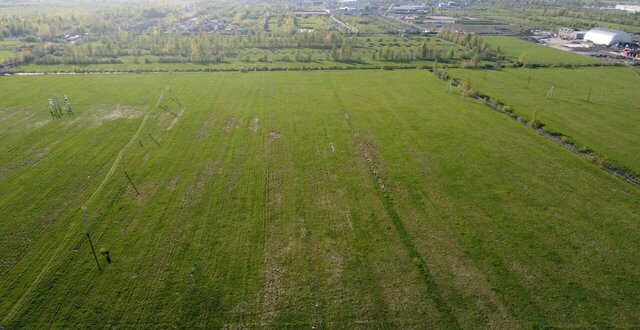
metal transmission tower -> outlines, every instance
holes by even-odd
[[[61,109],[59,105],[57,95],[54,95],[54,96],[48,99],[48,101],[49,111],[53,119],[60,119],[62,115]]]
[[[72,106],[70,101],[66,94],[65,96],[64,94],[65,107],[65,111],[66,109],[68,115],[72,115],[73,113]]]
[[[546,96],[547,99],[551,99],[553,97],[554,87],[555,86],[551,86],[551,87],[548,92]]]
[[[48,108],[52,119],[61,119],[63,113],[63,109],[69,115],[73,114],[72,106],[70,101],[66,94],[64,97],[64,103],[65,101],[64,107],[59,103],[58,95],[54,95],[48,99]]]
[[[178,116],[175,111],[177,107],[178,108],[183,107],[175,92],[171,87],[172,86],[167,86],[160,96],[157,102],[156,107],[168,112],[172,114],[176,117]]]

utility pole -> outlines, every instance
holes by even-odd
[[[140,194],[127,172],[126,168],[125,167],[124,172],[125,174],[130,183],[135,191],[137,196],[141,195]]]
[[[553,96],[554,86],[551,86],[551,87],[548,92],[546,96],[547,99],[551,99]]]
[[[153,140],[158,147],[162,147],[161,146],[157,140],[148,132],[149,137]]]
[[[88,240],[97,265],[100,272],[102,270],[98,260],[97,257],[90,235],[88,220],[86,212],[86,207],[82,207],[83,215],[83,220],[85,228],[85,232]]]

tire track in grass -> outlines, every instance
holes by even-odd
[[[290,208],[286,208],[287,214],[280,217],[276,216],[286,209],[278,208],[268,212],[267,225],[267,237],[265,255],[265,262],[267,273],[265,280],[264,310],[262,321],[263,326],[273,326],[288,322],[293,315],[304,315],[307,323],[317,327],[323,323],[322,316],[314,306],[313,302],[318,301],[317,285],[312,277],[313,271],[313,263],[311,259],[308,223],[304,220],[309,216],[305,206],[306,197],[301,193],[296,193],[291,200],[294,206]],[[290,116],[292,142],[287,141],[288,133],[277,142],[270,142],[275,149],[271,151],[294,156],[288,159],[293,167],[291,176],[306,180],[305,176],[297,174],[302,173],[307,155],[299,151],[301,147],[296,139],[303,131],[299,128],[298,117]],[[277,109],[290,109],[294,107],[287,97],[282,97],[282,101],[278,102]],[[273,196],[275,189],[280,188],[275,180],[278,176],[270,176],[274,184],[269,186],[269,196]],[[277,92],[289,90],[289,83],[282,79]],[[285,218],[290,218],[292,222],[287,222]],[[271,97],[275,102],[280,99]],[[287,257],[295,261],[288,262]],[[294,155],[302,155],[299,159]],[[299,187],[296,183],[295,190]],[[292,274],[298,274],[297,278]],[[268,306],[269,301],[272,306]]]
[[[78,225],[78,221],[74,221],[70,226],[61,242],[56,249],[54,253],[38,275],[16,303],[5,317],[0,323],[6,325],[15,315],[20,309],[30,295],[42,281],[44,277],[52,266],[53,262],[67,243]],[[143,119],[139,127],[128,143],[120,150],[114,162],[106,176],[88,200],[82,205],[82,209],[86,209],[95,199],[102,190],[114,173],[122,158],[125,150],[132,144],[133,144],[142,129],[150,114],[147,114]]]
[[[409,257],[414,264],[419,274],[422,281],[425,285],[436,308],[442,317],[448,328],[455,329],[462,329],[453,312],[444,299],[440,292],[438,287],[433,278],[426,263],[423,258],[417,250],[407,230],[401,217],[395,207],[392,199],[387,191],[383,178],[380,176],[379,171],[374,162],[370,151],[366,144],[353,125],[350,117],[346,111],[344,105],[334,84],[331,84],[336,100],[341,108],[344,112],[348,127],[357,144],[360,153],[367,163],[371,175],[375,182],[374,184],[382,202],[383,206],[391,220]]]
[[[188,221],[190,215],[189,211],[193,208],[196,200],[203,192],[207,183],[214,175],[214,165],[206,162],[206,155],[203,151],[209,146],[206,140],[200,141],[191,148],[184,148],[180,150],[180,155],[192,156],[189,161],[193,164],[205,164],[184,173],[196,173],[191,175],[185,175],[182,186],[176,188],[176,192],[170,196],[161,211],[155,229],[156,238],[162,243],[163,249],[156,251],[142,269],[146,270],[152,279],[143,287],[135,288],[142,292],[136,298],[142,303],[137,317],[128,311],[127,317],[134,319],[136,324],[146,324],[158,320],[145,315],[149,314],[153,315],[155,311],[163,311],[167,304],[166,297],[160,292],[170,287],[168,274],[177,274],[177,264],[171,262],[181,252],[180,247],[177,243],[189,235],[191,229],[181,221]],[[207,100],[202,102],[211,102],[212,106],[218,102],[224,84],[221,84],[216,92],[209,95],[211,101]],[[187,170],[183,163],[175,162],[176,167],[168,170]],[[176,155],[175,151],[171,150],[171,155]],[[194,128],[193,133],[198,132]],[[191,123],[188,120],[185,124]]]
[[[382,95],[385,103],[383,107],[384,111],[389,112],[393,117],[396,122],[402,126],[402,130],[408,139],[412,143],[421,148],[425,148],[424,140],[418,132],[417,128],[413,122],[409,122],[398,114],[394,109],[393,104],[396,90],[384,90]],[[445,215],[438,205],[433,200],[429,195],[430,191],[418,193],[420,197],[427,201],[433,212],[432,214],[434,219],[446,219]],[[540,308],[536,305],[531,297],[526,297],[526,302],[535,309],[535,314],[538,318],[539,324],[547,324],[544,314]],[[419,210],[424,214],[428,214],[424,204],[414,202],[416,198],[411,198],[413,207]],[[496,297],[503,308],[508,309],[512,312],[514,312],[513,308],[508,306],[502,295]],[[378,116],[373,116],[376,123],[381,127],[387,126],[389,122]],[[399,139],[391,139],[390,142],[391,149],[401,150],[402,146],[398,143]],[[411,162],[411,157],[406,153],[400,153],[404,162]],[[509,270],[501,268],[494,264],[494,268],[498,269],[503,274],[509,274]],[[484,298],[484,302],[493,302],[490,296]],[[522,286],[518,286],[520,292],[527,292]],[[480,173],[476,167],[472,167],[475,172]],[[492,253],[485,251],[485,255],[492,255]],[[461,318],[464,323],[464,317],[461,317]],[[437,232],[439,229],[433,229]]]

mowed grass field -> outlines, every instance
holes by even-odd
[[[526,53],[526,64],[558,65],[573,64],[579,65],[592,64],[601,64],[606,63],[599,59],[553,48],[537,44],[509,36],[483,36],[482,39],[488,43],[494,49],[500,49],[505,56],[517,61],[520,57],[522,53]]]
[[[447,84],[422,71],[393,71],[41,76],[1,78],[0,129],[0,319],[4,328],[95,328],[235,327],[426,328],[636,327],[640,325],[640,191],[503,115],[445,92]],[[107,176],[120,150],[122,157],[112,177],[86,208],[95,249],[108,248],[113,262],[109,264],[98,254],[103,270],[98,271],[85,236],[81,209]],[[52,122],[44,107],[53,93],[70,95],[77,114]],[[171,85],[182,104],[172,108],[180,117],[153,108],[165,85]],[[137,196],[124,175],[125,166],[142,195]],[[140,138],[123,150],[140,127]]]
[[[560,68],[538,69],[507,69],[498,71],[452,70],[452,74],[460,79],[468,78],[476,89],[501,100],[512,107],[515,112],[532,121],[538,120],[545,124],[546,129],[560,132],[570,137],[580,145],[585,146],[630,169],[640,176],[640,98],[637,87],[640,83],[640,74],[632,68],[624,67],[599,67],[591,68],[564,69]],[[549,91],[553,87],[552,95]]]

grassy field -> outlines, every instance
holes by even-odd
[[[426,328],[636,327],[640,325],[640,229],[640,191],[499,113],[444,92],[446,84],[425,71],[392,71],[43,76],[0,78],[3,97],[0,106],[0,266],[0,321],[5,328],[134,327],[229,327]],[[104,271],[98,272],[84,235],[81,206],[86,204],[115,164],[115,173],[88,205],[88,218],[95,247],[109,249],[114,263],[108,264],[98,255]],[[70,95],[77,114],[51,122],[45,100],[55,93]],[[179,117],[153,108],[168,83],[182,102],[172,108]],[[137,197],[124,175],[125,166],[142,195]]]
[[[640,153],[638,149],[640,142],[640,113],[637,106],[640,102],[640,96],[634,87],[640,85],[640,75],[631,68],[625,67],[600,67],[596,68],[562,69],[510,69],[496,71],[464,70],[451,70],[452,74],[460,78],[469,78],[475,88],[489,95],[496,97],[514,108],[515,112],[531,120],[538,120],[547,125],[546,129],[560,132],[572,138],[580,145],[585,146],[623,165],[640,174]],[[553,95],[549,100],[546,96],[553,85]]]
[[[467,9],[456,10],[455,15],[459,17],[469,16],[474,17],[480,17],[486,19],[492,19],[528,28],[547,29],[555,30],[560,27],[571,26],[575,26],[586,30],[593,26],[598,27],[626,31],[630,33],[640,32],[640,26],[613,23],[586,18],[554,16],[545,13],[543,7],[534,8],[530,7],[514,8],[501,8],[491,4],[486,4]]]
[[[500,48],[503,54],[507,57],[517,61],[522,53],[527,53],[527,64],[552,64],[556,65],[573,64],[604,64],[602,60],[565,51],[537,44],[512,37],[504,36],[483,36],[483,39],[494,49]]]

